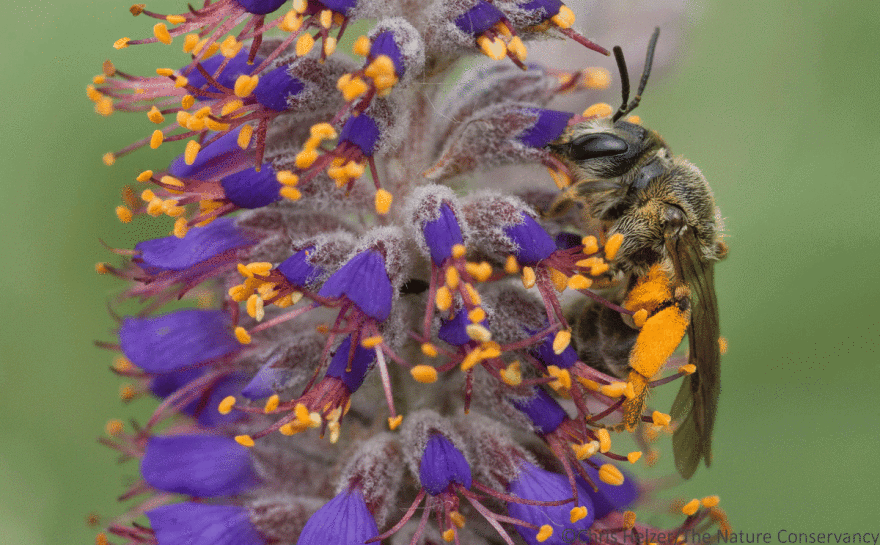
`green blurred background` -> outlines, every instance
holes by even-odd
[[[877,104],[880,3],[872,2],[801,2],[772,0],[760,3],[706,2],[700,24],[689,31],[678,69],[652,81],[640,115],[708,176],[726,218],[730,256],[717,270],[723,333],[731,341],[724,368],[714,467],[675,491],[683,497],[718,493],[736,530],[770,532],[781,530],[880,532],[880,428],[874,404],[880,385],[877,306],[880,296],[877,268],[880,245],[877,181],[880,170]],[[111,169],[100,164],[101,154],[149,133],[147,120],[117,114],[106,120],[94,114],[83,89],[107,56],[135,74],[179,63],[178,47],[115,51],[109,46],[120,36],[147,36],[151,24],[128,16],[126,3],[113,0],[48,0],[12,3],[5,10],[0,38],[3,86],[11,92],[2,110],[3,264],[8,284],[2,292],[0,351],[0,542],[20,544],[91,543],[95,532],[84,525],[87,513],[118,514],[114,499],[137,472],[135,465],[117,466],[113,452],[95,443],[108,419],[146,414],[149,401],[123,407],[116,394],[121,383],[108,371],[111,355],[92,346],[93,339],[113,340],[106,302],[120,285],[93,272],[94,262],[110,259],[98,238],[115,247],[128,247],[141,238],[163,234],[121,229],[112,212],[120,187],[143,169],[164,162],[161,151],[143,150],[140,160],[123,160]],[[150,3],[150,9],[169,11],[180,2],[166,0]]]

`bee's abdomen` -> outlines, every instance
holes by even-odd
[[[619,313],[592,301],[586,301],[572,310],[573,338],[580,360],[594,369],[619,378],[625,378],[629,371],[629,356],[639,332],[627,325],[622,319]]]

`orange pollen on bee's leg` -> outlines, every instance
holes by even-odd
[[[630,355],[630,367],[644,377],[653,377],[677,348],[686,332],[689,321],[686,315],[676,306],[671,306],[659,312],[647,319],[640,331]]]

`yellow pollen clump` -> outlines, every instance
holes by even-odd
[[[186,165],[191,165],[196,161],[197,155],[201,148],[201,146],[196,140],[191,140],[187,142],[184,155]]]
[[[614,465],[608,464],[604,464],[599,469],[598,475],[600,480],[605,483],[615,486],[623,484],[624,480],[624,476]]]
[[[625,529],[631,529],[635,526],[636,518],[636,513],[632,511],[625,511],[623,514],[623,525]]]
[[[592,284],[592,280],[580,274],[576,274],[568,279],[568,288],[574,290],[578,290],[589,289]]]
[[[654,425],[660,426],[664,427],[669,425],[671,422],[671,418],[669,415],[662,413],[658,411],[654,411],[652,414],[652,420]]]
[[[473,309],[468,312],[468,320],[472,323],[477,323],[481,322],[486,319],[486,314],[484,309],[478,307]]]
[[[184,218],[178,218],[175,222],[173,229],[173,233],[176,238],[184,238],[187,233],[189,229],[188,221]]]
[[[608,88],[611,82],[611,74],[607,69],[599,67],[590,67],[582,71],[582,80],[581,84],[585,89],[602,90]]]
[[[243,47],[243,43],[236,40],[235,37],[230,35],[223,40],[220,45],[220,51],[222,56],[229,58],[235,57]]]
[[[527,57],[527,49],[520,38],[518,36],[514,36],[507,44],[507,48],[517,59],[521,61],[525,61]]]
[[[580,520],[584,519],[588,514],[588,509],[584,506],[581,506],[570,509],[570,522],[575,523]]]
[[[95,269],[96,273],[101,274],[107,274],[109,271],[110,273],[109,264],[105,262],[100,262],[95,264]]]
[[[448,529],[444,531],[443,530],[442,536],[445,542],[451,542],[454,540],[455,536],[455,530],[451,528]]]
[[[464,527],[466,523],[466,519],[460,512],[456,511],[449,512],[450,519],[454,525],[460,529]]]
[[[123,37],[114,42],[113,47],[118,50],[121,49],[128,47],[129,41],[130,43],[130,38],[126,37]]]
[[[470,284],[464,284],[465,291],[470,304],[474,306],[478,306],[481,305],[481,297],[475,288]]]
[[[307,55],[311,50],[314,46],[315,42],[314,38],[308,34],[304,34],[298,38],[295,48],[296,54],[301,57]]]
[[[112,99],[105,97],[99,100],[95,105],[94,110],[99,114],[106,117],[112,114],[114,110]]]
[[[113,436],[119,435],[124,430],[124,425],[122,421],[118,419],[109,420],[105,426],[105,431],[108,435]]]
[[[386,55],[379,55],[368,65],[364,71],[365,75],[371,78],[376,78],[382,76],[395,76],[395,68],[392,59]]]
[[[393,199],[393,195],[385,189],[379,189],[375,195],[375,206],[376,212],[380,215],[385,215],[389,212]]]
[[[162,143],[164,139],[164,135],[162,131],[157,129],[152,133],[149,146],[153,149],[157,149]]]
[[[557,366],[550,365],[552,366],[548,366],[548,374],[557,379],[549,384],[556,390],[570,390],[572,382],[570,374],[568,370],[562,369]]]
[[[157,23],[153,28],[153,33],[157,40],[165,44],[172,44],[172,38],[168,30],[167,26],[163,23]]]
[[[548,172],[553,180],[558,189],[563,189],[571,185],[572,181],[570,177],[564,172],[554,169],[556,168],[547,167]]]
[[[399,415],[395,417],[389,417],[388,419],[388,423],[389,429],[393,431],[394,430],[402,424],[403,416]]]
[[[643,327],[648,317],[648,311],[645,309],[641,309],[633,315],[633,322],[636,327],[640,329]]]
[[[361,340],[361,347],[368,349],[372,349],[380,345],[383,341],[383,337],[379,335],[368,337]]]
[[[436,382],[438,378],[438,374],[435,368],[428,365],[418,365],[413,367],[410,371],[411,374],[415,380],[421,383],[428,384]]]
[[[285,198],[292,201],[297,201],[302,197],[302,193],[297,189],[293,187],[285,186],[280,189],[279,192],[280,195]]]
[[[368,56],[371,46],[371,41],[366,35],[362,35],[356,39],[353,45],[353,52],[357,55],[364,56]]]
[[[508,274],[515,274],[519,272],[519,265],[514,255],[508,255],[505,262],[504,269]]]
[[[320,24],[323,28],[328,29],[332,26],[333,18],[333,11],[324,9],[320,12],[319,19]]]
[[[282,170],[277,172],[276,176],[276,180],[283,185],[290,186],[296,186],[299,181],[299,177],[288,170]]]
[[[182,15],[167,15],[165,20],[171,24],[177,25],[186,22],[186,17]]]
[[[718,338],[720,353],[723,355],[727,353],[728,347],[728,343],[727,339],[723,337],[719,337],[719,340]]]
[[[298,168],[303,169],[310,167],[318,158],[319,154],[316,150],[312,148],[313,149],[304,149],[296,156],[295,160],[295,164]]]
[[[452,296],[450,290],[445,286],[441,286],[437,291],[435,298],[435,303],[437,307],[440,311],[445,311],[449,309],[452,304]]]
[[[323,122],[315,124],[310,127],[310,135],[313,137],[322,140],[337,138],[337,132],[329,123]]]
[[[103,94],[96,90],[93,85],[87,85],[87,97],[94,102],[98,102],[103,98]]]
[[[555,354],[559,355],[570,345],[571,337],[571,332],[568,330],[561,330],[555,335],[552,347]]]
[[[479,263],[474,263],[470,262],[466,264],[466,271],[478,281],[483,282],[488,281],[491,276],[493,271],[491,265],[487,262],[484,261]]]
[[[233,406],[235,405],[236,399],[234,396],[227,396],[219,403],[218,408],[218,412],[224,415],[229,414],[232,410]]]
[[[288,32],[296,32],[301,26],[304,20],[294,10],[290,10],[285,15],[278,27],[283,31]]]
[[[500,371],[500,376],[505,383],[511,386],[518,386],[522,381],[521,365],[519,361],[514,361],[504,369]]]
[[[589,255],[597,253],[599,249],[597,237],[591,235],[589,236],[583,237],[581,242],[584,247],[583,252],[584,254]]]
[[[361,77],[352,77],[349,75],[341,77],[336,87],[342,92],[343,96],[346,101],[351,101],[368,91],[370,87]]]
[[[280,398],[277,394],[273,394],[273,395],[269,397],[264,407],[264,413],[270,413],[274,411],[278,408],[280,402]]]
[[[693,364],[686,364],[679,367],[678,371],[681,373],[688,375],[692,374],[696,372],[696,366]]]
[[[620,233],[615,233],[606,241],[605,248],[605,255],[608,260],[613,260],[615,257],[625,237]]]
[[[681,508],[682,513],[688,516],[692,516],[697,512],[700,507],[700,501],[697,499],[693,499],[690,501]]]
[[[463,360],[460,365],[462,371],[466,372],[470,370],[475,366],[482,361],[483,357],[482,350],[478,348],[468,353]]]
[[[300,14],[305,12],[308,6],[308,0],[293,0],[292,5],[293,10]]]
[[[241,344],[250,344],[252,340],[250,335],[245,328],[239,326],[235,328],[234,332],[237,339]]]
[[[568,7],[562,4],[557,14],[551,17],[552,22],[559,27],[564,29],[569,28],[575,23],[575,13]]]
[[[149,120],[154,123],[157,124],[163,123],[165,120],[165,118],[155,105],[153,106],[147,114]]]
[[[265,316],[264,305],[262,298],[257,294],[253,294],[248,298],[246,307],[248,315],[260,322]]]
[[[673,306],[660,311],[646,321],[639,334],[630,355],[630,366],[636,371],[645,377],[653,377],[658,372],[680,343],[687,329],[688,319],[678,308]]]
[[[553,268],[549,268],[550,278],[556,290],[561,293],[567,288],[568,282],[569,277],[560,271]]]
[[[527,266],[522,268],[522,281],[524,288],[529,289],[535,285],[536,281],[536,275],[534,269]]]
[[[105,533],[101,532],[96,535],[95,544],[96,545],[109,545],[109,541]]]
[[[701,501],[702,505],[707,508],[712,508],[717,506],[720,502],[720,497],[715,495],[704,497]]]
[[[264,276],[269,274],[273,267],[271,262],[251,262],[244,267],[253,274],[258,275]]]
[[[484,54],[494,60],[501,60],[507,55],[507,48],[504,42],[498,38],[491,39],[485,36],[480,36],[477,40],[477,44]]]
[[[611,115],[614,110],[609,104],[605,103],[596,103],[587,108],[582,114],[583,117],[607,117]]]
[[[612,384],[606,385],[601,386],[599,390],[601,394],[602,394],[608,397],[617,398],[623,396],[626,388],[626,384],[622,382],[613,382]]]
[[[433,358],[438,356],[438,350],[433,344],[429,343],[421,343],[421,349],[422,353],[429,357]]]
[[[453,267],[448,267],[445,271],[445,277],[446,285],[452,290],[457,289],[460,281],[460,276],[457,269]]]
[[[639,451],[634,451],[627,454],[627,459],[631,464],[635,464],[641,457],[643,452]]]
[[[234,438],[237,443],[243,446],[248,447],[252,447],[255,445],[254,441],[252,437],[248,435],[238,435]]]
[[[549,525],[546,524],[541,526],[539,531],[536,536],[537,542],[543,542],[550,538],[553,534],[553,528]]]
[[[233,91],[235,95],[240,98],[247,98],[254,90],[259,82],[259,76],[254,76],[240,75],[236,80]]]
[[[199,42],[199,36],[196,34],[189,34],[184,37],[183,51],[187,53],[192,53]]]
[[[451,254],[453,258],[459,259],[465,256],[466,252],[466,247],[462,244],[454,244],[451,250]]]
[[[153,175],[153,171],[151,170],[146,170],[142,172],[136,177],[136,181],[141,182],[145,182],[149,181],[152,177]]]
[[[467,334],[471,339],[482,342],[490,341],[492,336],[491,332],[486,328],[479,324],[468,324],[465,329]]]
[[[599,451],[602,453],[606,453],[610,450],[611,446],[611,440],[610,435],[607,429],[602,428],[597,431],[597,435],[599,442]]]
[[[121,205],[116,207],[115,212],[119,220],[123,223],[127,223],[131,222],[133,218],[133,214],[131,210],[124,206]]]
[[[640,116],[636,115],[632,115],[627,117],[627,121],[634,124],[641,124],[641,120]]]

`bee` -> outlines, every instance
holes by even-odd
[[[689,342],[689,361],[697,371],[685,377],[670,413],[678,424],[673,436],[673,448],[677,469],[684,478],[690,478],[703,459],[707,468],[711,461],[711,442],[720,388],[720,358],[718,309],[714,287],[714,263],[726,256],[727,248],[720,238],[720,217],[710,188],[700,170],[681,157],[674,156],[659,133],[623,119],[638,106],[647,82],[660,29],[656,28],[650,40],[643,74],[635,97],[629,102],[629,78],[621,47],[613,48],[621,78],[623,102],[613,116],[584,121],[570,126],[560,138],[548,145],[548,150],[568,167],[573,181],[549,208],[547,216],[560,216],[575,205],[580,207],[580,222],[597,227],[607,235],[622,234],[624,239],[611,266],[620,287],[612,298],[622,301],[636,284],[659,270],[666,276],[671,296],[653,309],[654,313],[675,305],[686,319]],[[630,366],[639,331],[630,317],[599,304],[582,302],[573,312],[573,340],[582,362],[617,377],[641,377],[646,385],[652,379]],[[634,416],[626,427],[633,428],[641,418],[645,397],[635,403]],[[670,350],[681,341],[678,336]]]

